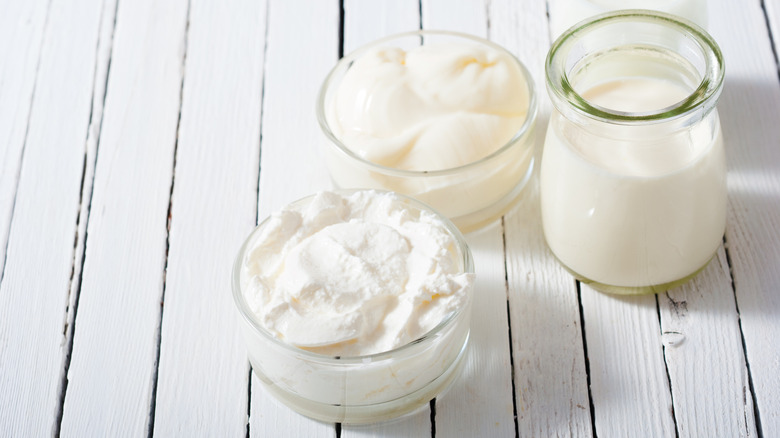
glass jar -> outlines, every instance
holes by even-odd
[[[247,274],[243,268],[257,242],[267,230],[268,217],[249,235],[239,251],[233,267],[232,290],[248,355],[253,371],[269,394],[300,414],[322,421],[355,424],[379,422],[402,416],[428,405],[429,401],[441,393],[459,376],[467,351],[470,328],[473,285],[467,289],[465,304],[447,315],[439,324],[419,338],[397,348],[379,353],[356,356],[331,356],[303,349],[286,342],[269,331],[259,319],[246,297]],[[453,240],[452,256],[461,273],[475,274],[472,256],[464,237],[452,223],[429,207],[411,198],[398,195],[399,200],[407,211],[428,211],[440,219]],[[303,212],[316,197],[310,196],[290,204],[287,209]],[[338,194],[351,195],[356,190],[339,190]]]
[[[580,280],[603,292],[627,294],[660,292],[687,281],[706,265],[721,244],[725,226],[727,196],[725,155],[716,103],[723,85],[724,67],[721,51],[711,36],[695,24],[669,14],[640,10],[605,13],[576,25],[554,42],[546,61],[547,89],[554,105],[544,145],[541,169],[541,207],[544,232],[548,245],[559,261]]]
[[[515,205],[532,173],[534,165],[535,124],[538,106],[535,87],[531,75],[521,61],[504,48],[490,41],[470,35],[446,31],[423,30],[394,35],[374,41],[343,57],[327,76],[320,90],[316,105],[317,119],[328,141],[323,142],[326,163],[335,186],[339,188],[368,188],[393,191],[413,197],[431,206],[448,218],[465,233],[484,226],[498,218]],[[433,46],[459,47],[483,51],[506,63],[506,68],[499,77],[517,77],[517,82],[509,81],[507,88],[494,91],[498,95],[520,94],[525,108],[525,113],[506,142],[496,144],[495,150],[475,160],[444,168],[432,168],[410,169],[385,165],[369,160],[354,149],[357,143],[367,143],[366,139],[350,144],[339,133],[339,120],[335,108],[339,91],[360,59],[378,50],[397,48],[409,53],[425,46],[429,48]],[[426,122],[430,111],[417,111],[413,106],[399,111],[380,104],[373,104],[374,111],[378,108],[387,114],[370,116],[379,119],[399,119],[399,112],[407,112],[402,116],[408,122]],[[452,131],[446,134],[432,129],[425,138],[438,138],[443,150],[431,152],[426,159],[436,158],[442,160],[450,145]],[[471,142],[471,150],[476,151],[488,136],[472,129],[459,132],[459,137]],[[479,86],[479,78],[464,76],[458,86],[470,89]],[[452,100],[459,99],[456,88],[441,91]],[[396,133],[401,137],[410,135],[417,127]],[[376,79],[377,83],[402,89],[397,83],[388,84]],[[396,103],[403,100],[397,93],[389,100]],[[433,92],[431,82],[420,88]],[[464,126],[474,126],[467,119]],[[460,154],[449,152],[454,157]]]

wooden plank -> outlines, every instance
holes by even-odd
[[[319,147],[320,142],[326,141],[317,124],[314,109],[316,97],[323,79],[338,59],[340,4],[335,1],[312,2],[271,0],[269,4],[265,79],[262,126],[261,165],[258,209],[261,220],[272,212],[297,199],[331,186]],[[334,426],[308,419],[296,413],[275,400],[264,390],[258,378],[253,374],[251,385],[250,435],[254,437],[281,436],[334,436]]]
[[[167,2],[122,2],[119,6],[103,124],[96,167],[82,284],[76,318],[73,349],[63,410],[62,434],[66,436],[144,434],[148,432],[156,361],[166,249],[167,223],[182,76],[182,64],[186,43],[187,1]]]
[[[338,2],[328,1],[312,4],[303,0],[287,1],[271,0],[269,4],[266,79],[263,108],[259,208],[261,219],[291,202],[320,190],[332,187],[324,162],[324,155],[319,147],[326,139],[319,129],[314,109],[317,95],[324,78],[337,61],[339,48],[339,24],[340,14]]]
[[[46,0],[20,2],[8,2],[4,6],[5,10],[0,15],[0,57],[3,61],[0,65],[0,251],[0,273],[2,273],[5,262],[5,253],[24,147],[30,119],[30,109],[32,104],[47,14],[50,2]]]
[[[775,57],[777,62],[777,54],[780,49],[780,3],[769,1],[762,1],[761,5],[766,18],[767,23],[769,27],[769,37],[774,49]],[[778,64],[778,69],[780,69],[780,64]]]
[[[10,436],[40,436],[56,434],[62,394],[65,389],[64,373],[69,349],[69,322],[72,317],[69,293],[78,251],[74,246],[77,233],[88,132],[98,110],[93,104],[102,105],[102,99],[93,98],[99,91],[104,67],[95,65],[106,60],[98,55],[103,3],[100,1],[86,0],[65,4],[57,1],[51,5],[37,72],[30,70],[30,64],[37,64],[40,18],[28,10],[15,18],[23,22],[29,19],[27,33],[15,29],[12,41],[20,50],[29,49],[36,59],[26,61],[9,53],[9,58],[18,62],[37,84],[32,102],[9,101],[0,105],[1,110],[19,123],[27,120],[25,107],[30,107],[29,128],[7,248],[8,258],[0,291],[0,421],[3,434]],[[19,86],[19,90],[1,90],[13,99],[25,99],[30,87],[9,71],[7,86]],[[20,138],[13,124],[6,125],[4,119],[2,129],[8,140],[7,157],[11,158]]]
[[[527,194],[515,210],[505,217],[510,316],[513,350],[515,395],[519,436],[592,436],[591,416],[578,301],[574,280],[557,262],[547,247],[542,234],[539,202],[538,181],[533,180]]]
[[[689,283],[658,296],[661,317],[662,337],[671,386],[677,427],[680,436],[756,436],[752,398],[742,346],[730,275],[725,253],[722,247],[713,262],[709,264],[704,272]],[[701,394],[705,387],[708,395]]]
[[[169,249],[162,323],[154,434],[160,436],[244,436],[246,432],[249,377],[245,346],[238,325],[239,320],[232,298],[230,283],[232,263],[243,240],[255,224],[259,159],[261,103],[265,32],[265,2],[250,1],[193,0],[191,4],[170,224]]]
[[[519,436],[589,436],[592,432],[590,409],[578,300],[574,280],[559,265],[547,247],[542,234],[537,171],[531,181],[520,204],[505,217],[505,227],[510,319],[513,352],[515,395]],[[514,2],[510,0],[493,0],[490,5],[490,38],[515,53],[530,71],[535,84],[540,106],[537,122],[536,162],[538,166],[551,107],[544,85],[544,60],[550,44],[545,3],[541,1],[527,2]]]
[[[418,0],[378,0],[374,1],[354,0],[345,0],[344,5],[344,54],[347,54],[361,46],[379,38],[398,33],[416,30],[420,28],[420,5]]]
[[[613,296],[594,291],[584,284],[581,287],[581,297],[595,421],[596,434],[600,437],[643,435],[652,436],[675,436],[675,429],[670,392],[664,361],[655,295],[625,296]]]
[[[477,277],[471,327],[471,345],[461,377],[445,394],[437,398],[435,424],[437,436],[515,436],[515,431],[509,344],[509,333],[506,298],[506,276],[504,260],[503,233],[500,220],[470,235],[467,239],[473,253]],[[423,29],[443,29],[469,33],[483,37],[487,37],[487,18],[486,4],[482,2],[458,3],[436,0],[426,0],[421,3]]]
[[[445,0],[421,0],[422,27],[425,29],[440,30],[448,30],[471,34],[484,38],[488,38],[488,25],[487,14],[488,2],[483,0],[464,2],[453,2]]]
[[[730,203],[726,234],[727,250],[730,258],[740,320],[760,425],[758,430],[768,437],[780,435],[780,408],[778,368],[780,361],[780,347],[777,341],[780,337],[780,296],[777,292],[780,278],[780,150],[777,146],[780,130],[777,117],[780,112],[780,90],[777,67],[765,21],[759,2],[710,2],[711,32],[722,48],[726,62],[727,76],[719,108],[727,150],[729,199]],[[776,11],[776,5],[771,5],[770,11]]]

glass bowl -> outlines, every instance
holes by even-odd
[[[300,414],[322,421],[350,424],[372,423],[391,419],[417,410],[439,394],[458,376],[467,349],[470,327],[472,288],[467,289],[465,305],[450,313],[434,328],[422,336],[400,347],[380,353],[353,357],[329,356],[308,351],[284,342],[266,329],[251,310],[242,289],[242,265],[268,222],[266,218],[248,237],[240,249],[234,264],[232,276],[232,292],[240,317],[242,330],[253,371],[269,394]],[[461,273],[474,273],[474,267],[470,251],[461,233],[452,223],[429,207],[413,199],[397,194],[398,199],[406,208],[429,211],[441,219],[455,243],[454,257]],[[287,208],[300,211],[312,201],[314,194],[290,204]],[[351,194],[356,190],[338,190],[338,194]]]
[[[445,31],[414,31],[380,39],[358,49],[341,59],[327,76],[320,90],[316,105],[317,119],[328,141],[323,142],[327,166],[334,184],[340,188],[373,188],[393,191],[411,196],[428,204],[446,216],[465,233],[485,225],[504,214],[515,203],[533,170],[535,133],[534,129],[538,108],[536,91],[532,78],[525,66],[512,54],[500,46],[487,40],[469,35]],[[427,44],[454,43],[487,47],[509,57],[522,75],[527,89],[528,106],[525,120],[508,142],[483,158],[460,166],[438,170],[408,170],[383,166],[363,158],[343,143],[334,131],[332,103],[341,82],[356,60],[371,50],[380,47],[395,47],[408,50]]]

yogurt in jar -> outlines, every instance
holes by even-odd
[[[724,146],[716,103],[723,86],[724,68],[722,53],[712,38],[703,29],[669,14],[643,10],[609,12],[589,20],[577,29],[568,31],[553,44],[546,61],[547,88],[555,108],[550,119],[542,157],[540,181],[542,224],[548,245],[559,261],[582,281],[603,292],[626,294],[661,292],[689,280],[712,258],[722,241],[726,217],[726,170]]]
[[[560,113],[554,112],[548,129],[542,165],[541,195],[544,231],[549,246],[558,259],[571,270],[589,280],[604,284],[625,287],[659,285],[682,279],[705,265],[720,244],[725,227],[726,196],[725,179],[725,155],[720,127],[716,115],[713,124],[704,123],[670,137],[643,137],[643,132],[627,130],[624,138],[612,139],[568,131]],[[675,84],[659,80],[634,78],[606,83],[585,92],[583,96],[598,105],[620,110],[637,112],[655,110],[677,103],[690,93]]]

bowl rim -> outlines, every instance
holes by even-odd
[[[443,176],[468,171],[505,154],[515,144],[528,135],[533,130],[538,113],[538,103],[537,88],[527,67],[514,54],[504,47],[489,40],[465,33],[441,30],[417,30],[390,35],[370,42],[358,48],[341,58],[326,76],[318,92],[315,106],[316,116],[321,129],[337,150],[363,165],[381,173],[391,175],[403,177],[428,177]],[[335,79],[336,74],[349,68],[349,65],[366,52],[378,46],[397,40],[415,36],[421,37],[430,36],[446,36],[464,39],[492,48],[506,54],[515,61],[523,76],[528,90],[528,107],[525,120],[513,137],[500,147],[491,153],[477,160],[455,167],[433,170],[414,170],[402,169],[381,165],[361,157],[345,145],[335,134],[330,127],[325,106],[325,98]]]
[[[446,315],[439,324],[421,336],[405,344],[390,350],[366,355],[350,356],[333,356],[312,352],[282,341],[267,330],[263,326],[256,318],[246,301],[241,285],[241,272],[244,259],[250,249],[250,245],[275,213],[272,213],[263,219],[248,235],[242,244],[234,261],[231,275],[232,295],[236,306],[241,316],[254,332],[282,349],[319,363],[337,366],[364,364],[398,358],[402,354],[429,339],[433,339],[441,332],[460,319],[461,315],[470,308],[473,297],[473,284],[467,294],[467,299],[464,305]],[[463,273],[474,274],[474,264],[472,254],[464,236],[450,220],[428,205],[411,197],[391,191],[374,189],[336,189],[328,191],[344,196],[359,192],[372,192],[396,196],[400,201],[420,210],[428,211],[441,221],[454,240],[462,262]],[[279,210],[293,209],[307,204],[324,190],[296,200]]]

